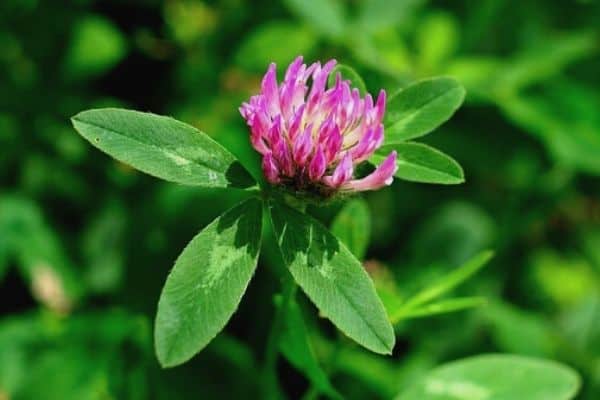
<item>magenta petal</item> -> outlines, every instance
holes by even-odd
[[[294,60],[294,61],[287,69],[284,80],[280,87],[280,105],[283,116],[288,127],[289,119],[293,117],[296,108],[304,103],[304,99],[306,92],[306,80],[304,76],[304,72],[306,69],[306,65],[302,63],[303,59],[301,55]]]
[[[392,151],[388,157],[370,174],[362,179],[352,180],[342,186],[342,190],[353,191],[361,191],[376,190],[389,185],[393,182],[393,177],[397,169],[397,155],[396,151]]]
[[[278,89],[276,75],[276,65],[273,63],[271,63],[266,74],[263,79],[261,87],[263,97],[266,103],[265,104],[269,115],[273,117],[281,113],[280,106]]]
[[[255,150],[264,155],[270,151],[266,144],[265,143],[261,134],[260,131],[256,131],[252,130],[251,133],[251,143]]]
[[[251,106],[247,103],[243,103],[241,107],[238,108],[239,111],[243,118],[247,121],[248,121],[250,117],[254,112],[254,110],[252,106]]]
[[[366,154],[372,141],[373,141],[374,131],[373,129],[368,129],[355,146],[351,148],[350,152],[354,160],[358,160]],[[357,162],[359,161],[354,161]]]
[[[282,140],[276,144],[272,147],[273,151],[273,156],[279,166],[281,171],[285,176],[290,177],[294,176],[295,167],[290,153],[289,148],[285,140]]]
[[[325,64],[322,69],[318,64],[313,74],[313,78],[312,87],[307,102],[309,111],[313,112],[322,99],[324,90],[326,85],[328,76],[331,71],[335,66],[337,62],[336,60],[332,59]]]
[[[343,138],[338,127],[335,125],[327,140],[324,144],[325,152],[325,156],[328,164],[337,158],[338,154],[340,151],[342,146]]]
[[[316,151],[310,163],[308,168],[309,178],[313,181],[318,181],[322,177],[325,172],[327,165],[325,157],[323,150],[319,147]]]
[[[384,113],[385,113],[386,99],[386,94],[385,90],[381,90],[379,93],[375,107],[376,109],[376,120],[380,122],[382,121]]]
[[[303,64],[303,56],[299,56],[291,63],[286,71],[284,79],[286,81],[295,81],[297,78]]]
[[[312,133],[313,125],[309,124],[305,129],[303,133],[297,137],[294,143],[293,150],[293,160],[299,167],[303,167],[307,161],[309,156],[312,152]]]
[[[264,156],[262,160],[262,167],[263,173],[266,178],[271,184],[275,184],[280,181],[279,176],[279,171],[276,164],[274,159],[272,153],[268,152]]]
[[[333,126],[334,121],[331,115],[329,115],[323,120],[318,128],[317,133],[317,142],[320,144],[326,142],[328,136]]]
[[[305,104],[302,104],[298,109],[293,117],[289,126],[288,134],[289,140],[293,142],[301,131],[303,118],[304,118],[304,114]]]
[[[274,147],[280,142],[284,141],[283,131],[281,122],[281,118],[278,116],[273,122],[270,128],[269,128],[266,136],[271,146]]]
[[[334,188],[337,188],[352,178],[353,170],[352,156],[347,152],[335,169],[333,175],[324,177],[323,180],[326,184]]]

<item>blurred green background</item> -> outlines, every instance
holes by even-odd
[[[478,275],[460,288],[460,294],[487,296],[489,305],[474,310],[406,322],[398,328],[398,344],[392,357],[378,357],[335,337],[334,331],[303,298],[314,350],[322,361],[337,349],[336,363],[328,368],[333,383],[348,399],[392,398],[422,373],[443,362],[483,352],[517,353],[558,360],[575,368],[584,379],[580,399],[600,399],[600,3],[596,1],[494,0],[467,1],[380,0],[346,1],[154,0],[1,0],[0,11],[0,399],[132,399],[253,398],[258,391],[260,363],[273,310],[272,296],[279,286],[272,269],[279,257],[268,240],[257,272],[240,307],[224,331],[202,353],[182,367],[161,371],[152,351],[152,323],[161,286],[179,251],[205,224],[241,198],[237,193],[201,190],[164,183],[135,171],[92,148],[73,131],[68,118],[81,110],[104,106],[117,106],[170,115],[196,126],[233,151],[253,173],[259,174],[259,162],[248,142],[248,133],[236,107],[256,91],[268,63],[274,60],[282,68],[300,53],[309,61],[333,58],[358,69],[372,92],[395,89],[418,79],[438,75],[454,75],[468,90],[466,102],[453,119],[424,140],[451,155],[465,167],[466,185],[434,186],[398,181],[389,189],[366,195],[373,218],[372,238],[367,257],[379,283],[403,296],[413,293],[485,248],[496,249],[496,258]],[[282,386],[290,398],[300,398],[308,386],[306,379],[283,360],[278,364]],[[327,223],[340,206],[312,210]]]

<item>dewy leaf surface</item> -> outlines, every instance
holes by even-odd
[[[253,179],[232,154],[205,134],[191,126],[171,118],[154,114],[122,109],[107,108],[84,111],[71,118],[75,129],[94,146],[117,159],[143,172],[165,180],[182,184],[210,188],[222,188],[229,187],[246,188],[255,184]]]
[[[325,316],[350,338],[373,352],[390,355],[395,342],[394,332],[382,304],[375,291],[373,283],[361,264],[343,244],[315,219],[274,201],[270,206],[273,227],[285,262],[297,283]]]
[[[386,113],[384,119],[386,144],[396,143],[426,135],[448,120],[461,105],[465,96],[465,89],[455,80],[446,76],[419,81],[404,88],[389,97],[386,107]]]
[[[261,202],[255,199],[250,199],[228,211],[214,221],[193,238],[178,258],[173,269],[169,275],[160,297],[155,325],[155,343],[158,359],[164,367],[171,367],[187,361],[209,343],[225,325],[237,308],[256,267],[260,244],[262,213]]]

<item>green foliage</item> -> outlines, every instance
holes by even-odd
[[[406,300],[395,310],[391,314],[390,318],[392,323],[396,323],[404,319],[451,312],[478,306],[485,304],[485,299],[480,297],[473,297],[449,299],[432,303],[433,300],[447,293],[474,275],[490,260],[493,255],[492,251],[485,251],[476,255],[467,262],[446,275],[437,281],[428,285],[427,287]]]
[[[422,380],[397,397],[400,400],[437,400],[458,398],[500,400],[515,398],[525,398],[533,400],[568,400],[573,398],[577,391],[580,384],[578,375],[570,368],[554,362],[535,359],[512,355],[489,354],[469,358],[444,365],[433,370]]]
[[[18,399],[38,398],[51,399],[104,399],[108,397],[124,397],[134,400],[147,398],[150,394],[146,388],[148,383],[144,376],[148,369],[144,362],[143,348],[150,344],[150,333],[148,321],[139,315],[111,309],[100,312],[94,312],[66,319],[46,313],[26,313],[17,317],[3,318],[0,322],[0,385],[3,395]],[[120,379],[127,369],[129,379]],[[93,352],[89,347],[91,343],[94,347]]]
[[[399,311],[391,317],[393,322],[399,321],[411,318],[417,318],[440,314],[450,313],[476,307],[482,306],[486,304],[486,299],[483,297],[465,297],[463,298],[456,298],[443,300],[426,304],[420,306],[408,307]]]
[[[372,282],[359,262],[342,243],[317,221],[286,206],[278,203],[271,203],[270,210],[274,231],[285,262],[297,283],[318,308],[323,315],[328,318],[347,336],[375,353],[390,354],[394,345],[395,337],[383,306],[376,293]]]
[[[286,22],[274,22],[262,26],[248,37],[244,41],[238,49],[235,57],[238,64],[246,68],[261,72],[269,63],[274,62],[281,68],[293,61],[299,55],[308,56],[315,44],[316,38],[312,31],[303,26]],[[286,46],[280,46],[283,37],[285,38]]]
[[[387,102],[386,113],[384,119],[385,129],[385,143],[389,144],[401,142],[426,135],[450,118],[462,103],[465,96],[465,89],[455,79],[442,77],[420,81],[403,88],[391,95]]]
[[[468,279],[481,269],[490,260],[493,255],[492,251],[485,251],[475,256],[467,262],[447,275],[437,283],[420,292],[407,301],[405,307],[414,307],[425,303],[442,295]]]
[[[158,359],[164,367],[171,367],[185,362],[207,345],[224,326],[235,311],[255,270],[260,244],[261,220],[261,204],[256,200],[249,200],[222,215],[201,231],[186,247],[178,258],[167,280],[160,297],[155,326],[155,343]]]
[[[600,150],[600,135],[597,130],[598,122],[597,113],[593,112],[600,104],[600,99],[596,94],[590,93],[584,88],[572,84],[567,81],[561,84],[557,83],[552,85],[545,95],[525,95],[512,97],[500,100],[500,104],[504,112],[515,122],[543,140],[553,156],[562,163],[589,173],[596,174],[600,173],[600,162],[597,155]]]
[[[284,2],[289,9],[303,19],[317,31],[333,39],[338,39],[344,34],[346,27],[343,4],[340,0],[284,0]]]
[[[82,293],[84,284],[81,277],[72,265],[67,253],[59,239],[45,222],[40,210],[35,204],[25,198],[14,196],[0,196],[0,254],[4,254],[5,262],[0,266],[6,268],[10,259],[16,260],[21,273],[28,282],[33,296],[43,305],[58,312],[69,312]]]
[[[121,60],[127,54],[127,44],[125,39],[122,34],[114,24],[108,19],[95,15],[90,15],[81,19],[74,28],[73,34],[65,62],[65,72],[71,77],[81,78],[90,75],[98,75],[103,73],[111,68]]]
[[[319,364],[312,348],[309,342],[309,333],[307,328],[304,323],[300,308],[295,301],[290,301],[283,313],[284,317],[282,334],[279,340],[279,346],[282,353],[290,363],[304,374],[319,391],[335,399],[341,399],[340,395],[331,384],[326,373]],[[282,307],[280,300],[277,307]]]
[[[331,231],[352,253],[358,260],[362,260],[365,256],[369,241],[371,228],[371,217],[368,205],[361,197],[348,201],[336,216],[331,226]]]
[[[193,127],[170,118],[136,111],[117,109],[99,109],[81,112],[71,119],[76,130],[94,146],[111,155],[117,159],[151,175],[170,181],[182,184],[205,187],[232,187],[245,188],[253,185],[252,178],[231,153],[203,133]]]
[[[403,23],[406,19],[410,18],[413,11],[423,3],[423,0],[367,0],[360,3],[360,11],[357,20],[357,25],[361,28],[373,32],[382,31]]]
[[[104,209],[99,212],[82,235],[82,250],[87,268],[84,278],[90,290],[97,293],[107,293],[119,288],[123,284],[125,262],[123,251],[123,242],[127,219],[122,205],[110,204]]]
[[[449,156],[431,147],[424,144],[412,142],[400,143],[382,146],[370,160],[376,164],[380,163],[391,151],[395,150],[398,156],[397,161],[398,168],[395,174],[395,176],[401,179],[414,182],[441,184],[459,184],[464,182],[464,173],[461,166]]]
[[[137,399],[310,398],[339,396],[349,399],[390,399],[407,391],[422,399],[428,371],[460,355],[497,352],[555,360],[576,370],[582,379],[579,393],[571,381],[568,398],[599,399],[600,305],[599,163],[598,3],[525,0],[515,8],[497,0],[440,2],[418,0],[234,1],[159,0],[150,2],[120,2],[0,0],[0,145],[0,291],[0,399]],[[363,91],[388,90],[388,115],[401,120],[385,122],[386,147],[408,149],[405,158],[417,164],[400,166],[399,173],[414,179],[463,181],[463,171],[445,153],[462,163],[468,184],[455,187],[407,184],[400,175],[388,189],[310,209],[301,221],[331,223],[337,237],[364,266],[391,320],[400,317],[394,328],[399,345],[392,358],[373,353],[337,334],[311,303],[295,293],[271,230],[268,213],[263,213],[263,238],[257,270],[233,318],[197,357],[174,370],[160,370],[152,340],[152,323],[161,286],[182,247],[216,216],[256,194],[255,181],[244,172],[228,174],[220,167],[242,164],[264,188],[260,163],[237,107],[257,91],[268,62],[277,61],[280,79],[287,62],[299,54],[308,62],[333,58],[345,63],[337,69]],[[210,156],[217,155],[216,171],[193,157],[190,169],[180,166],[179,149],[158,155],[141,142],[130,146],[132,118],[121,118],[118,133],[103,132],[123,153],[112,162],[74,133],[68,118],[81,110],[103,107],[129,108],[172,116],[204,132],[163,117],[145,123],[138,136],[165,144],[186,143],[183,152],[194,157],[197,144]],[[396,313],[415,298],[456,280],[456,269],[487,248],[495,249],[495,262],[417,305]],[[477,375],[488,368],[479,363],[452,376],[451,385],[428,384],[436,392],[470,390],[467,382],[497,393]],[[529,368],[526,373],[528,388],[537,383],[543,399],[553,399],[564,379],[546,370],[543,381]],[[509,377],[509,384],[493,384],[520,391],[507,397],[530,399],[519,378]],[[522,367],[497,362],[488,376],[502,378]],[[136,172],[133,168],[157,174],[191,186],[165,183]],[[285,298],[292,286],[286,307],[274,309],[272,297]],[[218,185],[207,187],[206,176],[216,175]],[[203,271],[207,257],[199,256],[195,266]],[[178,336],[194,339],[204,328]],[[464,97],[460,114],[448,120]],[[443,124],[443,134],[426,135]],[[434,96],[424,104],[420,92]],[[565,370],[551,362],[552,371]],[[221,190],[233,186],[250,190]],[[190,307],[202,300],[193,296]]]
[[[455,19],[450,15],[441,12],[429,15],[424,19],[416,33],[417,48],[419,49],[418,62],[419,68],[425,71],[436,71],[456,50],[458,46],[458,30]]]

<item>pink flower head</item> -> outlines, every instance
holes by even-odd
[[[366,160],[382,145],[384,136],[382,120],[385,111],[386,93],[381,90],[375,103],[369,93],[362,99],[357,88],[351,88],[350,81],[344,80],[337,74],[335,84],[327,89],[328,78],[336,63],[333,59],[322,65],[318,62],[307,66],[300,55],[288,68],[282,83],[277,83],[275,63],[270,65],[262,81],[260,94],[253,96],[240,107],[241,114],[246,120],[251,132],[251,144],[263,156],[262,167],[266,179],[272,184],[282,184],[298,190],[312,191],[325,195],[330,195],[340,191],[345,192],[375,190],[391,184],[397,168],[395,150],[369,175],[360,179],[354,179],[355,166]]]

